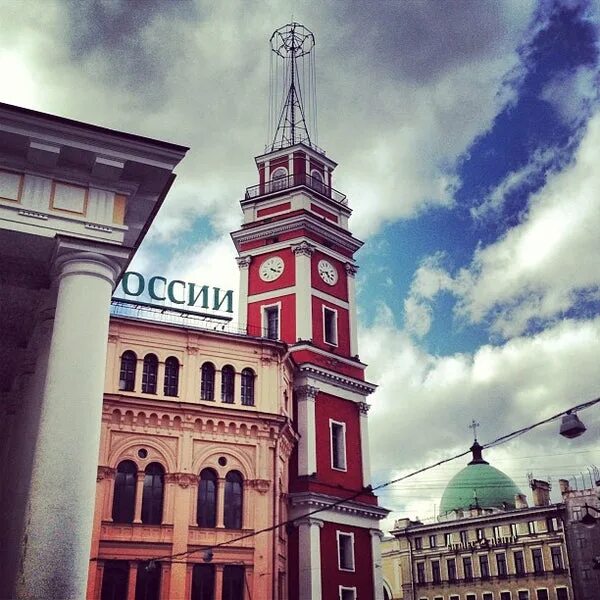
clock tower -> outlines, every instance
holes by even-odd
[[[379,520],[387,515],[370,489],[367,416],[369,406],[365,399],[377,387],[365,380],[365,366],[358,356],[355,278],[358,267],[353,256],[363,243],[349,231],[350,208],[346,196],[333,187],[333,174],[337,164],[311,141],[304,106],[299,72],[310,72],[314,37],[305,27],[295,22],[276,30],[270,42],[275,55],[284,59],[285,74],[282,107],[272,144],[257,158],[258,184],[248,188],[241,203],[244,224],[231,235],[237,248],[240,271],[239,320],[249,335],[278,339],[286,343],[295,366],[293,418],[299,441],[290,461],[288,513],[295,525],[285,531],[288,537],[287,596],[291,600],[360,599],[383,599],[381,571]],[[308,67],[299,65],[300,60],[308,60]]]

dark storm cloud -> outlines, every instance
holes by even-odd
[[[186,40],[181,34],[183,23],[200,20],[201,16],[198,6],[190,0],[171,1],[167,0],[95,0],[89,1],[69,0],[63,7],[67,28],[67,37],[66,41],[71,59],[85,68],[97,68],[97,76],[109,80],[112,85],[120,85],[134,93],[143,91],[144,99],[158,101],[166,95],[164,81],[172,60],[176,58],[178,49]],[[154,33],[154,26],[158,20],[164,25]]]
[[[478,60],[502,51],[507,39],[507,30],[514,19],[514,8],[525,13],[528,2],[523,2],[521,7],[513,7],[511,2],[498,2],[490,0],[464,0],[456,2],[368,2],[357,1],[334,4],[333,18],[337,19],[343,32],[341,39],[345,52],[355,60],[360,60],[360,56],[368,56],[372,68],[400,79],[419,84],[426,84],[458,65]]]

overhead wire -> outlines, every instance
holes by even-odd
[[[359,491],[325,506],[318,508],[296,517],[275,524],[216,544],[172,554],[160,556],[149,559],[149,562],[159,562],[181,558],[209,550],[213,550],[266,533],[294,524],[298,519],[310,517],[349,502],[355,500],[365,493],[365,489]],[[600,397],[593,400],[576,405],[547,418],[499,437],[492,441],[482,445],[484,449],[496,446],[505,443],[538,427],[571,413],[586,409],[600,402]],[[467,450],[450,457],[445,458],[404,475],[371,487],[367,491],[374,492],[385,488],[465,456],[469,454],[471,450]]]

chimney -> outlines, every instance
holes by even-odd
[[[535,507],[548,506],[550,505],[550,491],[551,487],[549,483],[545,481],[534,479],[532,479],[530,483],[531,487],[533,491],[533,503]]]
[[[567,494],[570,490],[570,488],[569,481],[565,479],[559,479],[559,483],[561,494],[563,495]]]
[[[517,509],[521,509],[528,508],[528,504],[526,495],[524,494],[516,494],[515,497],[515,508]]]

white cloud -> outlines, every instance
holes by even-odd
[[[475,352],[435,358],[419,349],[403,331],[397,329],[389,316],[384,314],[373,327],[360,332],[361,357],[369,364],[368,379],[380,384],[373,396],[369,420],[372,462],[375,480],[381,482],[466,450],[473,439],[467,426],[473,418],[481,423],[479,438],[482,443],[557,413],[574,405],[597,397],[600,381],[596,359],[600,352],[600,318],[588,321],[566,320],[534,336],[514,338],[500,346],[485,345]],[[557,435],[558,423],[540,427],[506,445],[486,451],[487,459],[515,479],[522,491],[527,492],[526,473],[532,471],[539,477],[551,476],[555,485],[559,477],[572,475],[600,458],[595,442],[600,431],[598,406],[580,414],[588,428],[587,434],[576,440],[566,440]],[[393,487],[381,494],[381,503],[408,515],[425,517],[433,515],[433,506],[451,476],[469,461],[466,457]]]

